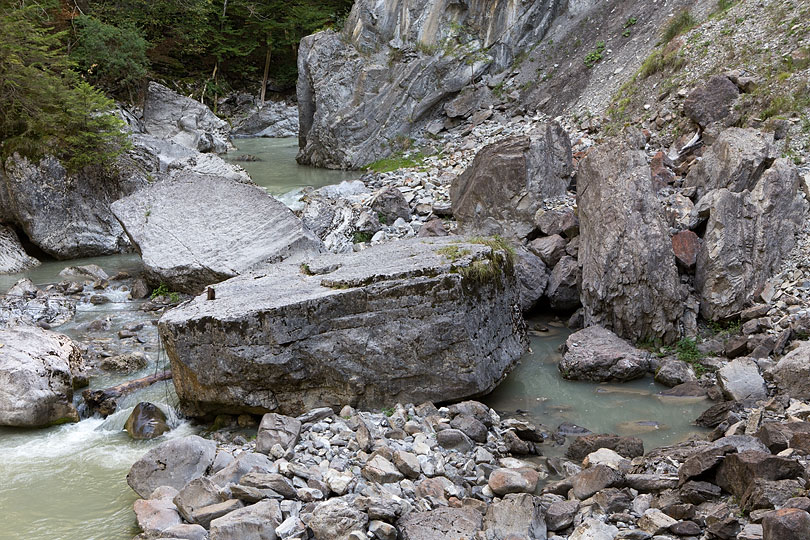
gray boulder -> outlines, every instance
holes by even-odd
[[[625,381],[643,377],[649,367],[649,353],[636,348],[610,331],[600,326],[591,326],[570,335],[564,344],[564,355],[559,364],[559,369],[564,378],[576,380],[587,380],[600,382],[611,381]]]
[[[546,293],[551,308],[560,311],[572,311],[576,309],[580,306],[580,293],[581,271],[580,267],[575,258],[568,256],[563,256],[560,260],[554,267],[550,275]]]
[[[141,498],[147,498],[157,487],[168,486],[180,490],[190,481],[206,474],[214,461],[216,450],[216,443],[211,440],[207,440],[195,435],[169,440],[152,449],[132,465],[127,477],[128,484]]]
[[[393,224],[399,217],[406,221],[410,221],[411,217],[410,208],[405,198],[400,190],[395,187],[388,186],[376,194],[371,203],[371,209],[378,214],[380,220],[384,220],[386,224]]]
[[[509,66],[517,53],[537,42],[544,34],[563,3],[557,0],[520,3],[499,2],[494,4],[471,2],[460,10],[458,4],[428,0],[399,4],[362,0],[355,3],[341,34],[326,30],[304,38],[299,46],[297,92],[300,128],[298,158],[301,163],[337,168],[357,168],[402,149],[398,143],[424,130],[428,124],[442,114],[441,105],[455,98],[463,88],[479,79],[487,70],[499,71]]]
[[[530,136],[511,137],[491,144],[480,150],[466,171],[454,179],[450,190],[453,212],[461,231],[467,233],[498,234],[518,239],[527,237],[535,228],[534,218],[544,199],[565,194],[573,167],[570,142],[566,131],[556,123],[550,123]]]
[[[711,190],[725,188],[733,192],[741,192],[745,190],[752,190],[762,175],[778,156],[778,151],[773,139],[773,135],[749,128],[729,128],[722,131],[712,145],[704,152],[704,156],[691,168],[684,181],[684,187],[696,187],[698,200]]]
[[[363,408],[381,407],[391,403],[456,400],[489,392],[508,372],[527,347],[513,263],[507,252],[484,245],[448,238],[405,240],[378,245],[349,255],[322,255],[303,265],[284,263],[216,285],[216,301],[207,301],[203,295],[168,312],[160,319],[159,330],[172,364],[173,379],[184,413],[195,416],[213,411],[276,412],[293,415],[324,405],[338,410],[345,404]]]
[[[795,236],[802,224],[808,205],[799,192],[800,178],[797,169],[786,159],[778,159],[761,176],[752,189],[738,192],[724,188],[710,192],[705,196],[712,200],[702,245],[698,253],[695,280],[696,289],[700,292],[700,311],[705,318],[715,320],[731,316],[741,311],[757,289],[780,268],[783,260],[795,244]]]
[[[0,274],[21,272],[34,267],[40,264],[38,260],[31,257],[26,253],[15,231],[10,227],[0,225]]]
[[[5,161],[5,174],[0,176],[0,215],[5,215],[4,221],[16,224],[34,244],[53,257],[64,259],[114,254],[132,250],[121,226],[110,211],[110,203],[147,184],[146,176],[127,155],[122,156],[115,167],[107,168],[91,166],[75,173],[69,173],[55,157],[45,156],[37,164],[15,154]]]
[[[486,540],[497,540],[514,535],[521,538],[539,539],[546,538],[547,530],[544,518],[544,508],[540,503],[541,499],[528,494],[509,494],[499,501],[494,502],[487,508],[483,523]]]
[[[160,408],[153,404],[148,402],[142,402],[137,404],[130,415],[127,419],[124,427],[127,432],[135,440],[152,439],[162,435],[170,430],[165,413]]]
[[[520,289],[521,306],[522,312],[528,312],[542,298],[547,286],[549,280],[548,269],[541,259],[523,247],[516,248],[516,262],[515,266]]]
[[[654,377],[655,381],[670,387],[674,387],[678,385],[697,380],[694,370],[685,362],[672,357],[662,359],[661,363],[655,373]]]
[[[745,358],[738,358],[723,366],[717,373],[717,380],[725,396],[730,400],[748,403],[767,398],[767,387],[757,364],[753,359]]]
[[[73,376],[82,369],[82,357],[79,348],[66,336],[35,327],[19,326],[0,331],[0,390],[0,426],[39,427],[79,420],[78,412],[72,404],[73,392]]]
[[[186,147],[202,152],[223,153],[229,149],[228,139],[230,131],[228,123],[218,117],[204,104],[179,94],[160,84],[152,81],[148,85],[144,100],[143,123],[146,132],[161,139],[167,139]]]
[[[777,364],[768,371],[780,391],[795,399],[810,400],[810,341],[801,341],[796,348],[781,358]]]
[[[647,340],[675,341],[681,334],[681,320],[684,314],[684,293],[681,288],[669,233],[660,204],[650,183],[650,171],[644,152],[606,144],[592,149],[578,167],[577,198],[580,223],[579,261],[582,268],[582,283],[581,296],[586,326],[601,325],[611,329],[620,336],[634,341]]]
[[[723,121],[730,122],[736,115],[732,115],[732,108],[739,96],[739,91],[736,85],[725,75],[717,75],[710,78],[705,85],[690,93],[684,102],[684,114],[692,120],[703,129],[714,122]]]
[[[164,282],[172,289],[186,292],[199,292],[205,286],[292,256],[316,253],[323,249],[322,243],[281,203],[258,187],[221,178],[186,174],[154,184],[113,204],[112,210],[141,254],[147,277],[157,283]]]
[[[37,288],[29,278],[22,278],[6,292],[5,296],[0,296],[0,328],[21,325],[37,326],[46,324],[50,327],[58,326],[72,319],[76,311],[76,300],[52,290],[45,291]]]
[[[351,501],[340,498],[333,498],[317,505],[308,518],[304,519],[305,523],[313,532],[316,539],[350,540],[349,535],[355,530],[365,531],[368,521],[368,515],[356,507]]]
[[[286,451],[292,450],[297,443],[300,435],[302,423],[298,419],[274,413],[267,413],[263,417],[258,430],[256,445],[257,452],[269,454],[273,446],[278,444]]]
[[[272,500],[264,500],[246,507],[238,509],[223,516],[210,521],[210,531],[209,540],[270,540],[276,538],[276,529],[284,519],[278,501]]]
[[[397,529],[402,540],[434,540],[438,538],[451,538],[455,540],[474,540],[478,531],[482,528],[482,514],[473,508],[460,508],[440,507],[433,510],[422,512],[411,512],[397,521]]]

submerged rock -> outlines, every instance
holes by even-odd
[[[131,438],[138,440],[143,439],[153,439],[167,432],[171,429],[168,425],[166,416],[160,408],[153,404],[148,402],[140,402],[134,409],[126,421],[124,428]]]
[[[73,393],[73,374],[82,370],[82,357],[79,348],[66,336],[35,327],[18,326],[0,331],[0,426],[37,427],[79,420],[78,413],[72,403]]]
[[[158,327],[171,361],[174,381],[184,413],[194,416],[216,411],[275,412],[294,415],[318,406],[380,407],[398,401],[455,400],[487,393],[508,373],[527,346],[514,267],[507,253],[485,245],[449,239],[413,239],[379,245],[348,255],[323,255],[302,266],[284,263],[218,284],[214,302],[201,296],[164,314]]]
[[[170,288],[185,292],[200,292],[204,286],[295,255],[318,253],[324,246],[286,207],[259,187],[216,177],[187,174],[157,183],[113,204],[112,209],[141,254],[147,276],[156,282],[166,283]]]
[[[625,381],[639,378],[645,375],[650,365],[649,353],[636,348],[610,331],[599,326],[591,326],[569,336],[564,345],[564,355],[559,364],[559,369],[565,379],[586,380],[601,382],[612,381]]]

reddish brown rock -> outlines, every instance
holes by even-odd
[[[805,540],[810,537],[810,514],[802,510],[794,508],[783,508],[766,514],[762,520],[764,540]]]
[[[670,168],[673,165],[664,152],[660,151],[652,158],[650,165],[651,173],[651,178],[654,190],[658,190],[666,186],[674,181],[675,175]]]
[[[696,263],[698,252],[700,248],[700,239],[694,232],[687,230],[676,233],[672,238],[672,246],[678,265],[689,270],[693,269]]]

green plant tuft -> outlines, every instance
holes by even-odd
[[[662,40],[667,43],[676,37],[687,32],[696,26],[697,22],[687,8],[677,13],[667,25],[663,33]]]

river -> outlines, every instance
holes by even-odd
[[[0,428],[0,540],[126,540],[137,534],[132,506],[136,496],[125,483],[129,466],[149,449],[169,437],[179,437],[199,431],[175,414],[176,397],[170,383],[161,383],[131,395],[121,403],[118,412],[106,419],[90,418],[77,423],[36,430]],[[531,336],[532,350],[500,387],[484,401],[500,412],[525,411],[532,419],[552,428],[565,420],[598,432],[606,431],[641,436],[647,448],[680,440],[695,432],[690,423],[707,404],[665,402],[653,395],[662,388],[648,379],[620,385],[602,385],[564,381],[555,367],[559,358],[558,347],[570,333],[554,320],[544,320],[550,331]],[[356,173],[325,170],[299,166],[294,161],[298,143],[293,139],[238,139],[238,151],[228,156],[230,160],[245,152],[262,160],[242,163],[256,182],[278,197],[308,186],[316,187],[358,177]],[[109,318],[109,339],[116,340],[115,331],[128,322],[145,320],[137,302],[126,301],[126,292],[113,287],[104,292],[112,301],[102,305],[80,304],[75,319],[55,329],[80,341],[87,338],[87,325],[98,318]],[[41,285],[60,281],[59,271],[69,265],[99,264],[110,276],[121,270],[136,274],[141,266],[136,254],[63,262],[48,262],[23,274],[0,276],[0,292],[4,292],[24,275]],[[137,402],[146,400],[156,403],[167,413],[174,430],[155,441],[132,441],[122,429],[126,417]],[[148,327],[141,333],[146,339],[144,346],[152,361],[138,373],[127,375],[107,375],[91,378],[91,388],[103,388],[121,381],[148,374],[166,365],[157,340],[156,327]]]

